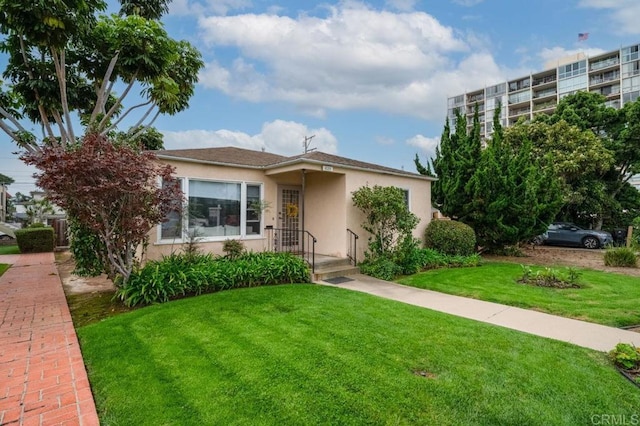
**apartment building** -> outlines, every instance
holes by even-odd
[[[458,108],[466,118],[468,126],[471,126],[476,105],[478,105],[482,136],[489,137],[493,131],[493,120],[494,110],[501,104],[501,122],[504,127],[512,125],[521,118],[532,119],[534,115],[544,113],[549,114],[553,112],[559,100],[577,91],[588,91],[603,94],[607,99],[606,104],[615,108],[620,108],[626,103],[636,100],[640,95],[640,43],[591,57],[580,54],[565,58],[553,64],[547,64],[546,70],[448,98],[448,116],[451,123],[455,126],[455,112]]]

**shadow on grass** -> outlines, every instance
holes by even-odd
[[[74,325],[77,328],[85,326],[122,313],[131,311],[135,308],[128,308],[120,301],[114,298],[114,291],[107,292],[98,292],[79,294],[73,294],[67,295],[67,300]]]

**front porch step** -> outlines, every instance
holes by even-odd
[[[359,267],[352,265],[348,259],[331,258],[333,259],[324,259],[316,261],[315,272],[312,277],[313,281],[321,281],[327,279],[343,276],[346,276],[360,273]]]

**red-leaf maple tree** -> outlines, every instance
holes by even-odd
[[[66,210],[68,214],[93,231],[104,241],[111,276],[122,276],[121,285],[125,285],[137,261],[136,253],[146,239],[150,230],[157,224],[164,221],[168,213],[181,208],[183,197],[179,181],[172,177],[174,169],[168,165],[161,165],[153,152],[142,152],[126,145],[114,143],[104,136],[97,134],[89,134],[76,146],[72,148],[58,145],[44,146],[40,152],[22,156],[24,161],[37,167],[41,171],[35,175],[37,185],[46,191],[49,200]]]

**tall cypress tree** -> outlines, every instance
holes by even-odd
[[[494,114],[494,133],[482,155],[481,161],[469,185],[473,200],[471,208],[472,212],[467,222],[476,230],[478,244],[490,250],[499,249],[531,238],[545,231],[547,224],[552,221],[562,205],[562,198],[559,179],[550,168],[542,167],[533,155],[530,141],[525,140],[518,146],[510,145],[503,140],[503,130],[499,119],[501,110],[497,109]]]
[[[481,154],[481,141],[478,109],[476,105],[471,132],[467,131],[466,117],[458,110],[456,111],[455,132],[451,133],[448,118],[445,124],[439,147],[436,151],[436,156],[433,160],[433,169],[439,180],[434,182],[432,190],[432,204],[446,216],[465,222],[469,219],[472,206],[471,202],[472,198],[470,183],[472,177],[475,173]]]

